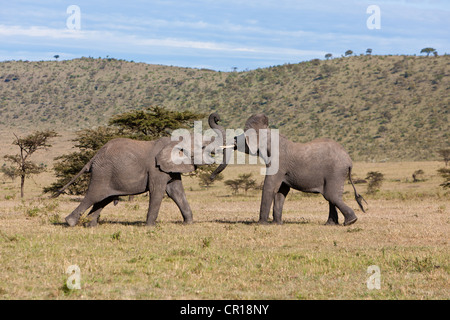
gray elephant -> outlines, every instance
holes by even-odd
[[[341,145],[330,139],[319,139],[306,143],[294,143],[282,135],[275,136],[279,141],[275,145],[278,151],[275,155],[273,141],[268,119],[264,114],[255,114],[246,121],[243,135],[234,136],[234,144],[223,156],[223,163],[211,174],[211,180],[226,168],[232,149],[259,156],[265,160],[267,170],[276,164],[276,171],[265,175],[261,201],[259,223],[264,224],[268,223],[269,212],[273,202],[273,222],[282,224],[282,210],[285,199],[291,188],[305,192],[314,193],[321,193],[329,203],[329,215],[326,225],[338,225],[338,215],[336,207],[341,211],[345,218],[344,225],[350,225],[357,221],[357,217],[352,209],[343,202],[342,198],[345,182],[348,177],[353,187],[356,201],[363,212],[365,211],[360,200],[365,200],[357,192],[351,178],[352,162],[350,157]],[[223,133],[223,142],[225,148],[225,129],[213,122],[214,127]],[[265,131],[268,135],[261,135]]]
[[[164,137],[153,141],[141,141],[123,138],[114,139],[105,144],[72,180],[57,192],[54,197],[58,196],[80,176],[86,172],[91,172],[90,182],[85,196],[77,208],[69,215],[65,219],[69,226],[75,226],[78,222],[82,213],[92,206],[88,216],[90,220],[88,226],[96,226],[101,210],[110,203],[117,201],[119,196],[134,195],[149,192],[149,204],[146,225],[154,225],[158,215],[161,203],[165,193],[174,201],[180,210],[185,224],[193,223],[193,215],[185,194],[181,179],[181,174],[194,171],[197,165],[193,163],[194,152],[183,148],[179,141],[174,141],[169,137]],[[173,155],[174,151],[189,161],[174,161]],[[213,126],[218,120],[212,114],[209,118],[210,126]],[[203,151],[207,145],[202,141],[201,146]],[[195,144],[191,143],[191,147]]]

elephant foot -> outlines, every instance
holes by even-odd
[[[65,218],[66,223],[71,227],[73,227],[78,223],[78,219],[70,215]]]
[[[356,215],[354,215],[348,219],[347,220],[347,216],[344,222],[344,226],[347,226],[352,224],[356,222],[357,220],[357,219]]]
[[[96,219],[94,219],[90,221],[87,225],[87,227],[96,227],[98,224],[98,220]]]
[[[185,220],[184,222],[183,220],[183,225],[188,225],[193,224],[193,220]]]
[[[261,218],[258,222],[259,225],[269,225],[270,223],[266,220],[261,220]]]
[[[273,220],[273,222],[271,223],[279,225],[283,225],[283,221],[281,220]]]
[[[330,219],[323,225],[328,225],[335,226],[340,224],[338,222],[331,219]]]

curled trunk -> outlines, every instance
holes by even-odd
[[[224,148],[226,145],[226,134],[225,129],[217,123],[220,121],[220,116],[216,113],[212,113],[209,117],[208,122],[210,127],[213,129],[217,130],[221,133],[223,141],[222,140]],[[212,180],[225,169],[228,163],[228,158],[229,160],[232,151],[225,148],[223,150],[223,158],[222,162],[211,175],[210,178]]]

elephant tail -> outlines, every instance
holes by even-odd
[[[93,157],[71,180],[64,186],[52,195],[50,198],[55,198],[59,196],[62,193],[76,180],[83,174],[90,171],[90,170],[94,157]]]
[[[349,180],[352,185],[352,186],[354,190],[355,195],[355,199],[357,202],[361,210],[365,213],[364,206],[363,208],[362,201],[364,201],[367,206],[368,204],[364,198],[359,194],[357,192],[351,177],[351,173],[352,167],[349,167]]]

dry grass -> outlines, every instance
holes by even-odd
[[[116,207],[110,205],[103,211],[100,225],[95,228],[67,228],[62,219],[77,206],[77,198],[63,197],[53,200],[40,198],[40,188],[53,180],[50,174],[41,175],[27,185],[25,201],[19,201],[17,183],[4,182],[0,189],[0,256],[1,262],[0,299],[449,299],[449,195],[438,188],[439,178],[435,173],[440,164],[435,162],[407,163],[354,163],[354,173],[361,178],[369,170],[382,171],[387,179],[378,194],[366,197],[370,205],[366,214],[356,210],[359,220],[350,227],[323,225],[327,217],[327,205],[321,196],[305,196],[299,192],[289,194],[284,210],[284,225],[260,226],[254,222],[258,219],[260,193],[254,190],[247,195],[232,196],[221,182],[206,191],[200,188],[196,179],[185,177],[184,182],[196,223],[188,226],[182,225],[180,212],[169,198],[163,201],[156,228],[144,227],[148,197],[140,196],[133,201],[120,201]],[[75,264],[81,268],[81,290],[68,290],[65,285],[68,276],[65,272],[68,266]],[[367,269],[369,265],[379,265],[381,272],[381,290],[368,290],[366,283],[368,278]],[[225,178],[230,179],[243,172],[253,172],[260,182],[259,166],[234,166],[225,171]],[[405,182],[417,168],[424,170],[427,181],[417,183]],[[356,209],[356,203],[350,193],[345,196],[349,205]],[[365,185],[356,185],[360,192],[365,193]]]

